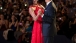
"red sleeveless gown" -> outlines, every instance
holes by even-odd
[[[43,43],[42,30],[42,17],[40,15],[37,20],[38,21],[34,21],[32,33],[32,36],[31,43]],[[42,13],[45,11],[41,8],[37,6],[33,6],[31,7],[36,7],[36,9],[34,11],[35,14],[37,15],[38,10],[41,9]]]

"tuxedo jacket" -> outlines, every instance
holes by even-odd
[[[56,11],[52,4],[52,2],[50,2],[46,7],[44,13],[43,19],[43,23],[49,23],[49,24],[53,23],[56,15],[55,16]]]
[[[57,35],[56,24],[56,19],[55,18],[56,14],[55,16],[56,11],[53,6],[52,3],[51,1],[48,5],[49,6],[46,6],[44,13],[43,20],[42,24],[43,22],[42,27],[43,31],[42,29],[43,35],[44,36],[53,36]]]

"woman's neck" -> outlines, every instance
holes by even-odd
[[[38,6],[40,4],[36,3],[38,4],[33,4],[33,6]]]

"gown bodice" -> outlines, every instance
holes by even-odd
[[[35,15],[39,14],[38,13],[38,10],[41,9],[41,12],[44,13],[44,9],[42,8],[38,5],[34,6],[31,6],[34,11]],[[42,17],[40,15],[37,20],[37,22],[41,22],[42,21]]]

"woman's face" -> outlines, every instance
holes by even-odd
[[[11,18],[14,22],[15,19],[15,16],[13,14]]]
[[[4,17],[4,16],[2,15],[0,16],[3,21]]]
[[[37,1],[39,0],[33,0],[33,4],[37,4]]]
[[[29,23],[31,22],[27,21],[26,20],[25,27],[27,27],[31,24]]]

